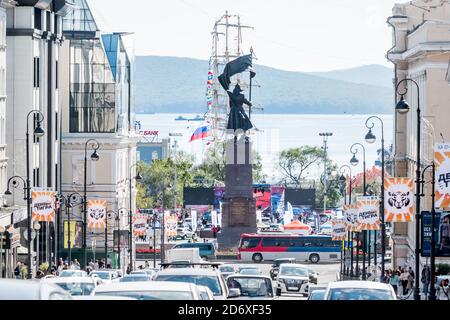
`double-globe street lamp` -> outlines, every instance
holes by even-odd
[[[93,142],[92,148],[94,151],[90,157],[91,161],[95,162],[99,161],[100,158],[97,152],[97,150],[101,147],[98,141],[94,139],[90,139],[85,142],[84,168],[84,182],[83,205],[83,219],[84,217],[83,225],[83,247],[84,265],[87,266],[87,151],[89,143]]]
[[[353,277],[353,271],[354,273],[353,266],[353,236],[354,236],[353,232],[348,231],[347,252],[350,251],[350,262],[351,268],[347,268],[346,273],[347,276],[349,276]],[[345,171],[346,167],[348,169],[350,174],[349,179],[349,199],[348,204],[351,205],[352,201],[352,186],[353,182],[352,173],[351,167],[347,165],[344,165],[340,167],[340,171],[341,175],[339,179],[339,180],[343,182],[347,182],[347,178],[343,175]],[[347,204],[347,199],[344,200],[345,204]]]
[[[133,182],[132,173],[132,169],[138,165],[138,163],[134,163],[136,164],[131,165],[129,169],[129,234],[130,232],[129,241],[129,251],[130,263],[130,267],[133,271],[133,255],[132,248],[133,240],[132,242],[133,236],[133,223],[132,218],[133,214],[132,209],[132,180]],[[134,178],[135,182],[141,182],[143,179],[139,172],[138,172]]]
[[[383,281],[384,276],[385,272],[385,252],[386,248],[385,243],[386,233],[384,213],[385,185],[385,162],[384,129],[384,122],[380,117],[376,116],[370,116],[366,121],[365,125],[369,130],[365,137],[366,143],[372,144],[376,142],[376,137],[371,130],[376,126],[373,120],[378,120],[381,125],[381,193],[380,208],[381,230],[381,268],[380,281]],[[374,263],[377,267],[377,234],[375,230],[375,238]]]
[[[8,181],[7,192],[6,190],[5,195],[12,195],[12,194],[9,188],[11,183],[15,189],[19,184],[20,180],[23,184],[24,198],[27,202],[27,248],[28,252],[27,257],[27,264],[28,279],[32,279],[32,273],[31,268],[32,260],[31,256],[32,228],[31,200],[31,190],[30,171],[30,167],[29,132],[29,119],[32,114],[35,116],[35,126],[33,134],[35,138],[40,138],[44,136],[45,132],[41,125],[44,120],[44,116],[39,110],[33,110],[28,113],[26,121],[27,121],[26,126],[26,180],[19,176],[11,177]]]
[[[417,157],[416,164],[416,194],[415,192],[416,200],[415,229],[415,277],[414,296],[414,300],[420,300],[420,295],[419,284],[420,278],[419,274],[420,268],[420,202],[421,198],[420,194],[421,176],[421,127],[420,91],[418,83],[412,79],[406,78],[397,83],[396,88],[396,95],[400,95],[401,97],[395,108],[399,114],[405,114],[409,112],[410,106],[404,98],[404,97],[408,92],[408,88],[406,85],[403,92],[399,93],[400,85],[409,81],[415,85],[417,89],[417,132],[416,141],[417,145],[416,156]],[[433,225],[432,229],[434,229]]]
[[[105,221],[105,232],[104,230],[105,236],[105,265],[107,265],[108,253],[108,220],[109,218],[113,218],[116,223],[117,229],[117,239],[118,261],[118,269],[122,268],[121,267],[121,253],[120,232],[120,223],[121,213],[124,212],[128,212],[128,208],[121,208],[116,211],[112,210],[107,211]]]
[[[66,209],[67,219],[67,223],[68,227],[67,232],[68,255],[69,267],[72,261],[71,254],[72,245],[71,240],[71,220],[70,209],[77,205],[82,205],[83,203],[83,199],[82,195],[76,192],[75,192],[66,197],[62,194],[60,194],[56,195],[56,201],[57,201],[59,205],[64,204]]]
[[[350,165],[356,166],[359,164],[359,160],[355,157],[358,152],[358,147],[362,148],[363,154],[363,195],[365,196],[367,195],[366,172],[366,150],[364,146],[360,143],[355,143],[350,147],[350,151],[353,155],[350,161]],[[360,239],[360,232],[357,232],[357,244],[356,267],[356,276],[359,277],[359,261]],[[366,252],[365,248],[363,248],[363,256],[362,279],[365,281],[366,277],[365,256]],[[364,244],[366,244],[367,233],[364,229],[363,234]],[[370,261],[369,264],[370,266]]]

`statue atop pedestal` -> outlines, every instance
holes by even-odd
[[[218,241],[220,249],[228,249],[236,246],[242,233],[253,233],[257,231],[256,224],[256,202],[253,196],[253,185],[251,148],[251,144],[246,133],[254,127],[244,109],[244,104],[252,108],[252,103],[245,97],[239,83],[235,86],[233,92],[229,92],[230,76],[246,70],[251,64],[251,55],[242,57],[229,63],[225,68],[224,72],[218,79],[226,91],[229,97],[230,112],[228,118],[227,129],[229,133],[233,133],[234,137],[227,142],[226,154],[225,183],[225,193],[222,205],[222,232],[219,234]],[[239,133],[244,133],[243,139],[238,139]],[[255,76],[255,72],[251,72],[251,79]]]

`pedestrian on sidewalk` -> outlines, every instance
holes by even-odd
[[[14,270],[14,274],[16,279],[21,279],[21,262],[17,262],[17,264]]]
[[[394,271],[390,277],[389,282],[390,284],[393,288],[396,294],[397,294],[398,287],[400,276],[398,271]]]
[[[421,278],[422,288],[422,292],[426,300],[428,297],[428,295],[431,277],[431,270],[430,266],[427,265],[422,271]]]
[[[401,275],[400,274],[400,279],[402,287],[402,294],[405,295],[407,294],[407,290],[409,279],[410,274],[405,270],[407,269],[403,269]]]

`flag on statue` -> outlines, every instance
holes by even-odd
[[[243,72],[252,66],[252,54],[248,54],[240,57],[226,64],[223,72],[218,78],[220,83],[225,90],[229,90],[229,86],[231,82],[230,78],[235,75]],[[253,72],[252,77],[257,74]]]

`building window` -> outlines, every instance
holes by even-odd
[[[55,66],[55,88],[58,89],[59,87],[59,65],[58,61],[56,61]]]
[[[35,8],[34,11],[35,12],[34,17],[34,28],[40,30],[42,30],[42,11],[41,9]]]
[[[40,58],[38,57],[34,57],[34,88],[39,88],[40,86]]]
[[[95,39],[91,40],[71,40],[70,59],[70,132],[92,132],[113,133],[116,129],[115,113],[116,87],[114,77],[100,39]]]

